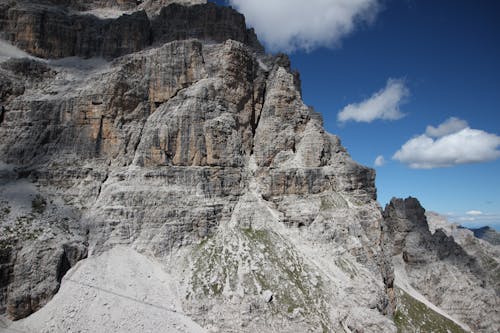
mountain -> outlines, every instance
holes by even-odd
[[[393,199],[384,211],[384,220],[386,224],[387,237],[391,240],[389,246],[392,250],[393,261],[395,272],[395,285],[410,295],[415,294],[418,301],[421,296],[437,307],[436,311],[442,311],[464,329],[482,332],[497,331],[500,327],[496,294],[500,288],[500,268],[499,263],[500,249],[475,238],[471,232],[464,233],[455,225],[446,222],[443,217],[431,212],[427,214],[416,198]]]
[[[500,234],[495,230],[488,226],[484,226],[486,227],[477,228],[473,228],[469,229],[473,232],[475,237],[482,239],[492,244],[493,245],[500,245]]]
[[[499,330],[498,256],[489,250],[472,253],[441,230],[431,234],[422,208],[416,199],[394,199],[383,212],[376,201],[375,171],[354,162],[337,137],[324,131],[321,115],[302,102],[299,74],[292,70],[287,55],[267,55],[251,29],[247,29],[243,16],[232,9],[198,1],[44,1],[0,1],[0,74],[3,80],[0,89],[0,311],[6,331],[47,332],[87,331],[196,332],[401,332],[430,327],[436,330],[494,332]],[[450,276],[457,280],[448,290]],[[424,314],[425,321],[414,316]]]

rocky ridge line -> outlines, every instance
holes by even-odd
[[[396,267],[396,286],[398,286],[398,273],[402,278],[401,283],[408,284],[435,305],[453,317],[468,325],[473,331],[484,332],[496,332],[500,327],[498,300],[498,292],[500,288],[500,267],[498,249],[491,248],[474,237],[465,237],[460,233],[452,232],[452,225],[434,222],[436,218],[434,214],[429,214],[433,226],[430,228],[423,208],[416,199],[411,197],[406,199],[393,199],[386,207],[384,211],[384,222],[389,240],[388,247],[392,249],[393,262]]]

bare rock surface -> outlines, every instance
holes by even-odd
[[[371,328],[381,332],[396,331],[390,318],[391,304],[384,276],[390,273],[380,241],[382,217],[376,199],[374,171],[354,163],[337,138],[323,131],[321,116],[302,103],[299,79],[286,56],[269,57],[247,43],[230,40],[220,43],[204,40],[190,39],[166,43],[113,60],[68,58],[57,60],[29,59],[22,66],[4,65],[1,70],[23,88],[2,100],[3,118],[0,127],[0,155],[13,181],[22,181],[40,191],[47,202],[52,202],[56,210],[71,209],[77,214],[67,222],[83,237],[84,250],[94,257],[118,246],[127,246],[157,258],[167,258],[181,248],[187,253],[180,276],[182,307],[187,315],[206,328],[252,332],[280,327],[289,332]],[[27,306],[34,290],[15,287],[28,284],[27,277],[20,274],[8,280],[3,293],[6,315],[18,320],[39,308]],[[3,262],[8,269],[22,267],[15,259],[23,250],[15,248]],[[158,19],[174,10],[186,13],[186,7],[173,6],[162,9]],[[38,285],[51,285],[49,272],[39,275]],[[2,224],[8,225],[15,218],[10,214],[3,217]],[[22,242],[25,251],[35,252],[29,242]],[[26,258],[26,265],[32,264],[36,258]],[[54,248],[47,255],[58,257]],[[57,291],[50,288],[47,299]]]
[[[181,305],[181,297],[176,288],[178,284],[174,276],[162,269],[162,264],[144,256],[127,247],[118,246],[100,255],[81,261],[66,274],[62,282],[61,289],[48,305],[28,318],[12,323],[8,329],[16,331],[48,333],[79,332],[136,332],[200,333],[208,332],[183,313]]]
[[[242,14],[213,4],[173,3],[147,14],[141,9],[149,4],[124,1],[25,1],[0,1],[0,32],[9,47],[0,54],[0,231],[0,314],[16,321],[11,328],[53,332],[80,330],[115,332],[153,330],[162,324],[168,332],[270,332],[397,332],[392,318],[397,304],[393,256],[402,257],[407,280],[421,296],[478,331],[493,332],[498,326],[498,257],[457,243],[443,231],[430,232],[421,206],[414,200],[394,201],[383,214],[376,200],[375,171],[354,162],[337,137],[324,131],[321,116],[302,102],[299,74],[293,71],[286,55],[265,55],[252,30],[247,29]],[[109,20],[87,12],[111,9],[128,13]],[[445,285],[445,274],[452,274],[458,281]],[[487,313],[488,319],[479,318],[480,312]]]
[[[111,59],[142,50],[149,46],[174,40],[194,38],[219,42],[231,39],[245,43],[261,51],[263,50],[252,29],[247,29],[243,15],[228,7],[219,7],[212,3],[200,3],[190,6],[194,2],[167,1],[168,6],[160,8],[161,3],[153,2],[158,14],[149,18],[144,9],[151,9],[146,3],[129,11],[124,11],[111,7],[98,7],[101,1],[91,2],[76,2],[89,10],[83,11],[72,10],[76,6],[72,2],[56,1],[37,2],[1,0],[0,5],[0,37],[32,55],[45,58],[61,58],[75,56],[87,58],[100,57]],[[122,7],[129,2],[124,1]]]
[[[38,189],[61,210],[67,206],[79,214],[70,223],[83,234],[85,247],[91,258],[119,246],[128,246],[159,259],[167,258],[181,248],[186,254],[186,262],[175,264],[186,269],[179,274],[183,312],[203,327],[221,331],[265,331],[271,328],[289,332],[355,330],[366,328],[382,332],[396,331],[390,317],[391,305],[384,276],[389,272],[380,241],[382,217],[376,199],[373,171],[354,162],[336,137],[323,131],[321,116],[302,103],[298,75],[291,71],[287,56],[268,57],[245,43],[229,40],[222,43],[192,39],[169,42],[110,61],[96,59],[26,60],[21,72],[15,70],[18,66],[3,66],[1,70],[23,89],[1,101],[4,110],[0,133],[0,154],[13,180],[25,182]],[[28,283],[20,274],[7,283],[4,301],[7,316],[15,320],[39,308],[31,308],[21,301],[32,295],[32,290],[13,287]],[[11,257],[4,260],[6,266],[16,269],[20,264],[14,259],[22,250],[15,249]],[[23,76],[42,72],[39,80],[23,81]],[[39,285],[50,284],[49,273],[40,275]],[[1,224],[12,223],[13,216],[7,214]],[[34,251],[29,242],[23,242],[26,251]],[[48,67],[47,75],[38,68]]]
[[[469,326],[473,331],[486,332],[496,332],[500,328],[498,299],[500,266],[498,260],[498,255],[474,237],[467,238],[460,236],[455,239],[458,234],[445,230],[450,228],[437,228],[432,234],[424,210],[415,198],[395,199],[384,210],[385,226],[389,235],[396,275],[396,285],[406,283],[423,296],[450,316]]]

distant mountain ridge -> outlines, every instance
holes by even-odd
[[[498,232],[494,229],[488,226],[484,226],[486,227],[476,228],[466,228],[473,232],[475,237],[482,239],[494,245],[500,245],[500,233]]]

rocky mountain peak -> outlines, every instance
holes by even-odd
[[[415,198],[392,200],[383,213],[376,200],[375,171],[353,161],[337,136],[325,132],[321,115],[302,102],[299,74],[293,71],[287,55],[266,55],[252,30],[246,27],[244,17],[232,9],[209,3],[97,1],[0,2],[0,35],[10,52],[0,55],[0,106],[0,312],[12,330],[55,332],[89,329],[110,332],[157,330],[159,326],[170,332],[245,331],[397,332],[398,289],[407,291],[408,297],[444,308],[434,315],[445,324],[457,325],[455,317],[468,323],[457,327],[493,333],[498,327],[496,298],[489,298],[498,287],[498,264],[488,251],[466,247],[442,231],[430,232],[423,208]],[[451,272],[458,280],[445,292],[445,275]],[[490,319],[480,321],[480,313],[487,312]],[[118,16],[98,10],[115,9]],[[472,298],[457,298],[465,292]]]
[[[488,226],[483,227],[479,228],[474,228],[470,229],[473,233],[475,237],[482,239],[496,246],[500,245],[500,234],[494,229]]]
[[[458,320],[459,325],[474,331],[487,331],[498,328],[500,324],[495,315],[497,310],[487,295],[494,295],[499,286],[498,273],[500,269],[497,250],[487,247],[474,237],[466,238],[459,233],[453,232],[447,227],[429,227],[424,209],[416,199],[411,197],[406,199],[392,199],[383,212],[385,228],[389,240],[387,247],[391,249],[395,271],[395,286],[401,288],[408,293],[421,293],[435,305]],[[430,214],[429,219],[435,219],[436,215]],[[475,296],[463,298],[463,294]],[[450,276],[454,279],[451,283]],[[466,322],[469,326],[462,324]]]

